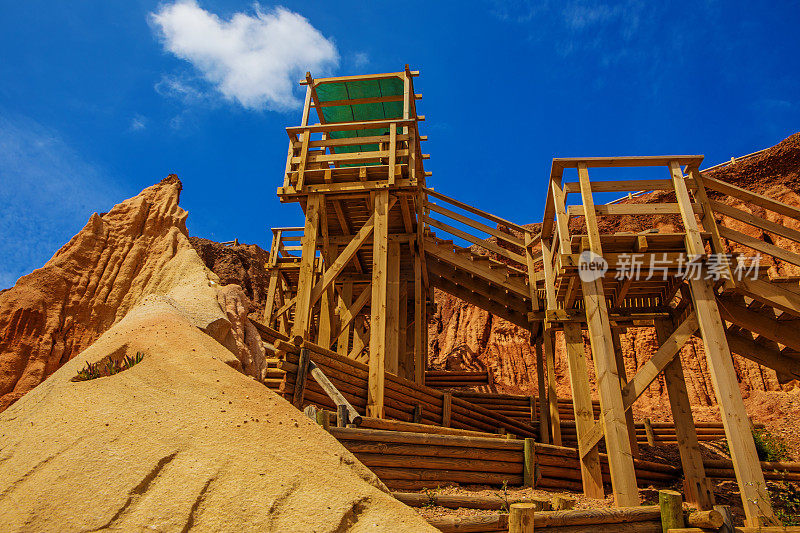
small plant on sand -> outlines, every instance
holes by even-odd
[[[507,480],[504,480],[502,484],[502,494],[497,495],[501,500],[501,504],[502,506],[500,510],[501,513],[509,513],[508,482]]]
[[[135,365],[142,361],[144,357],[144,352],[137,352],[135,356],[125,356],[121,359],[117,359],[110,357],[95,363],[87,363],[85,368],[79,370],[73,381],[85,381],[107,376],[114,375]]]
[[[424,489],[425,493],[428,498],[428,500],[424,505],[425,508],[432,508],[437,506],[437,496],[441,489],[438,485],[436,489]]]

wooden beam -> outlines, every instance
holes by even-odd
[[[386,354],[388,250],[388,234],[389,192],[386,188],[375,193],[374,212],[374,225],[372,279],[372,289],[369,356],[369,375],[367,407],[367,415],[378,418],[384,418],[384,405]]]
[[[313,306],[323,293],[334,281],[339,274],[355,255],[358,250],[364,242],[372,233],[374,229],[374,222],[375,218],[373,213],[359,231],[336,258],[325,272],[320,280],[314,287],[311,293],[311,305]]]
[[[612,340],[614,348],[615,359],[621,388],[624,389],[628,382],[620,338],[625,329],[612,329]],[[625,417],[631,449],[634,458],[639,458],[639,449],[632,409],[628,409],[625,413]]]
[[[594,418],[590,387],[588,379],[588,371],[581,330],[577,324],[564,324],[564,335],[572,395],[579,452],[583,492],[586,497],[601,499],[605,497],[598,449],[596,444],[589,449],[583,448],[583,442],[588,432],[592,430],[596,423]]]
[[[558,446],[562,445],[560,418],[558,407],[557,380],[556,375],[554,342],[552,330],[543,330],[543,349],[547,373],[547,395],[550,425],[552,436],[552,444]]]
[[[739,387],[718,306],[712,280],[694,279],[689,281],[693,304],[704,343],[704,349],[716,395],[721,407],[722,420],[729,446],[746,516],[746,525],[757,526],[763,522],[775,523],[770,497],[765,484],[752,435],[749,421]],[[686,248],[690,255],[701,256],[704,250],[695,216],[690,206],[690,200],[683,176],[676,160],[669,164],[678,202],[681,206],[681,216],[686,233]],[[709,180],[705,178],[704,183],[709,187]]]
[[[594,280],[582,280],[583,297],[589,335],[597,378],[597,387],[600,399],[605,442],[608,453],[609,469],[616,506],[636,506],[640,503],[632,455],[625,418],[625,412],[616,364],[610,324],[604,291],[602,277]],[[580,164],[578,168],[581,186],[581,194],[585,211],[588,237],[590,248],[594,254],[602,256],[602,249],[594,211],[594,205],[585,164]]]
[[[547,398],[546,371],[542,343],[539,339],[532,339],[534,346],[536,358],[537,376],[537,380],[539,396],[539,414],[538,418],[539,428],[540,442],[550,444],[550,427],[549,412]],[[534,399],[531,395],[531,423],[533,426],[534,420]]]
[[[675,357],[664,367],[664,375],[675,428],[684,477],[684,491],[687,501],[696,505],[702,510],[712,509],[714,504],[713,486],[706,477],[699,443],[693,418],[680,357]],[[669,331],[673,328],[672,320],[656,320],[655,325],[657,340],[662,345],[667,342],[672,335]]]
[[[422,276],[422,267],[420,254],[418,252],[414,254],[414,362],[415,372],[414,381],[419,385],[424,385],[424,380],[425,370],[427,366],[427,347],[424,343],[424,331],[427,327],[427,323],[424,286]]]
[[[351,327],[350,323],[352,319],[345,324],[343,318],[352,303],[353,291],[353,282],[344,282],[339,297],[337,310],[339,317],[339,333],[337,339],[337,351],[340,355],[347,356],[349,352],[349,347],[351,331]]]
[[[306,210],[306,218],[302,243],[302,250],[297,293],[297,302],[295,312],[295,317],[291,337],[295,340],[305,340],[308,334],[311,315],[311,295],[313,287],[316,258],[316,249],[319,226],[320,205],[322,201],[322,194],[310,194],[307,199]]]
[[[388,242],[387,292],[386,297],[386,371],[399,376],[399,330],[400,320],[399,316],[400,306],[400,242],[390,238]]]
[[[650,385],[669,363],[679,354],[682,347],[698,329],[698,323],[695,313],[690,313],[680,326],[662,342],[655,354],[643,365],[639,369],[632,379],[623,387],[622,394],[624,406],[626,410],[630,408],[639,396],[645,392]]]

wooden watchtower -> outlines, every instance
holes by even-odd
[[[613,495],[618,506],[637,505],[636,435],[631,406],[660,374],[665,378],[683,467],[687,500],[709,509],[714,497],[704,469],[678,353],[691,336],[701,336],[749,525],[772,521],[772,510],[731,359],[731,351],[776,370],[781,377],[800,378],[800,336],[791,324],[800,319],[800,290],[795,282],[762,276],[746,280],[734,275],[735,255],[728,254],[731,243],[800,267],[800,255],[785,249],[800,246],[800,232],[742,210],[748,203],[800,223],[800,210],[702,174],[699,169],[703,156],[556,158],[552,163],[541,232],[505,220],[427,187],[419,124],[425,119],[417,114],[414,78],[419,74],[406,67],[402,72],[304,80],[306,94],[300,126],[288,127],[289,144],[283,183],[277,190],[281,202],[298,202],[306,216],[303,227],[274,229],[269,261],[270,280],[264,324],[279,331],[286,352],[308,344],[335,369],[352,361],[368,364],[340,383],[344,396],[361,407],[367,417],[412,416],[400,408],[421,399],[437,414],[419,418],[449,426],[451,405],[482,428],[495,425],[557,445],[562,445],[556,385],[555,332],[563,332],[571,385],[583,491],[587,496],[604,497],[600,444],[604,441]],[[424,386],[428,321],[436,287],[529,331],[532,345],[536,347],[539,394],[538,427],[516,425],[506,417]],[[618,337],[627,328],[654,327],[660,348],[633,376],[626,376]],[[654,214],[674,216],[674,229],[667,233],[652,226],[639,233],[604,230],[599,218]],[[652,166],[664,173],[659,179],[590,181],[590,169]],[[646,204],[594,202],[596,193],[664,190],[670,200]],[[599,420],[594,416],[582,331],[588,332],[601,410]],[[635,254],[645,266],[657,262],[662,276],[645,278],[627,270],[625,261]],[[587,254],[606,263],[597,276],[580,276]],[[565,171],[577,173],[577,181],[565,180]],[[729,259],[712,267],[712,259],[723,256]],[[283,361],[299,377],[298,365]],[[743,234],[742,223],[756,229]],[[686,276],[690,265],[699,276]],[[309,123],[314,110],[318,123]]]

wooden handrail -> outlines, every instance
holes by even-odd
[[[422,190],[427,194],[434,197],[456,206],[467,211],[496,223],[510,227],[522,233],[529,232],[527,228],[491,214],[459,201],[431,189],[426,188]]]
[[[373,129],[394,123],[400,126],[408,126],[416,124],[416,119],[378,119],[380,120],[355,122],[319,124],[304,126],[287,127],[286,129],[288,136],[296,135],[308,131],[312,133],[339,131],[347,131],[363,129]]]

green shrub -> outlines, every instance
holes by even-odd
[[[145,355],[141,352],[137,352],[135,356],[126,356],[120,360],[115,359],[110,357],[95,363],[87,363],[86,367],[80,370],[72,381],[85,381],[107,376],[114,375],[135,365],[142,361]]]
[[[753,429],[753,435],[758,455],[760,461],[782,461],[789,458],[789,453],[787,447],[780,437],[771,433],[765,429]]]
[[[796,526],[800,525],[800,490],[795,483],[779,483],[770,490],[774,506],[775,515],[782,522],[784,526]]]

